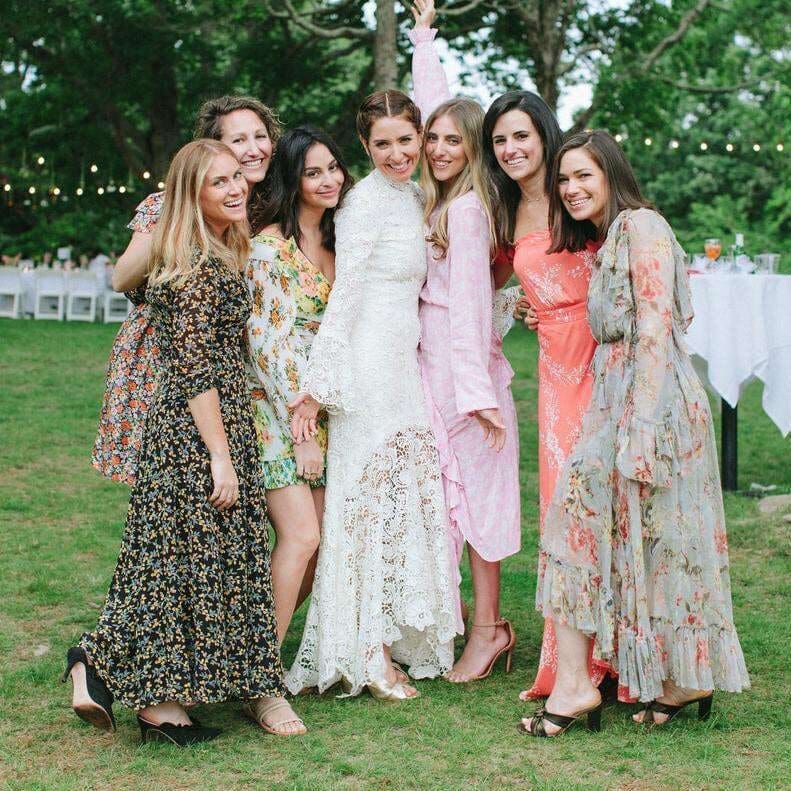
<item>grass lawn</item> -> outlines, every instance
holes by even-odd
[[[523,551],[503,564],[503,613],[513,621],[518,637],[514,672],[507,676],[499,669],[486,681],[463,688],[440,680],[419,682],[422,697],[414,703],[382,705],[367,696],[337,701],[332,694],[299,698],[296,705],[311,731],[305,738],[284,739],[266,735],[240,716],[237,704],[221,705],[199,714],[225,730],[216,743],[181,751],[162,745],[141,745],[133,713],[117,708],[119,731],[113,736],[86,726],[70,712],[70,686],[58,684],[67,647],[94,624],[108,587],[122,532],[129,489],[100,478],[89,465],[107,358],[116,326],[0,320],[0,786],[11,789],[158,788],[566,788],[789,788],[789,683],[787,673],[791,642],[788,613],[788,526],[780,514],[760,516],[755,500],[737,495],[726,496],[736,620],[754,688],[741,696],[717,694],[712,718],[704,724],[686,714],[667,729],[641,730],[631,724],[626,706],[606,708],[600,735],[576,728],[560,740],[533,740],[516,733],[518,717],[533,709],[517,701],[517,692],[531,682],[540,646],[541,622],[533,608],[537,530],[535,337],[518,327],[507,339],[506,350],[517,374],[513,385],[521,422]],[[791,440],[784,440],[760,408],[760,384],[753,384],[740,404],[740,483],[778,484],[778,491],[791,492]],[[295,654],[305,610],[296,615],[285,649],[286,663]]]

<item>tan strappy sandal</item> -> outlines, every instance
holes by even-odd
[[[284,737],[304,735],[308,732],[303,721],[296,714],[286,699],[281,697],[261,698],[243,705],[242,710],[244,714],[259,725],[262,729],[271,734]],[[285,708],[289,709],[294,716],[273,726],[266,722],[267,715]],[[297,722],[301,727],[295,730],[282,730],[283,726],[292,724]]]

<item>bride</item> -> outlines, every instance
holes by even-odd
[[[422,195],[410,179],[419,160],[421,141],[420,112],[410,98],[397,90],[374,93],[365,100],[357,116],[357,132],[376,169],[350,191],[336,215],[336,280],[322,324],[312,347],[304,389],[293,405],[295,441],[305,438],[321,406],[330,413],[325,516],[312,599],[300,648],[285,682],[292,692],[316,685],[321,692],[341,680],[347,694],[357,695],[366,685],[373,696],[387,700],[413,699],[418,693],[395,662],[404,662],[413,678],[431,678],[445,673],[453,665],[453,638],[461,629],[458,593],[449,542],[439,464],[422,389],[417,353],[419,336],[418,299],[426,274]]]

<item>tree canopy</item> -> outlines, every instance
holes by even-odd
[[[7,0],[0,22],[1,84],[4,123],[0,128],[1,250],[34,254],[55,246],[122,248],[128,235],[123,227],[135,204],[158,185],[172,153],[190,137],[195,111],[204,99],[226,93],[249,93],[276,107],[285,125],[310,120],[334,134],[354,168],[365,164],[354,134],[354,113],[361,98],[376,86],[408,86],[409,47],[405,34],[412,20],[406,6],[393,0],[26,0]],[[536,88],[554,108],[568,87],[585,81],[592,89],[592,103],[577,114],[575,127],[600,126],[620,135],[646,191],[675,227],[682,241],[699,250],[704,236],[746,233],[748,249],[779,249],[790,228],[787,152],[778,149],[788,134],[789,117],[787,8],[777,0],[742,0],[633,0],[615,5],[593,0],[450,0],[440,5],[439,30],[468,78],[474,70],[494,93],[514,87]]]

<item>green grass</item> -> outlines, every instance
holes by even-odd
[[[100,478],[89,465],[107,358],[116,326],[0,320],[0,786],[11,789],[158,788],[567,788],[778,788],[789,784],[788,704],[791,690],[786,673],[791,646],[786,604],[788,595],[788,526],[779,514],[763,518],[753,499],[727,495],[735,614],[754,688],[741,696],[717,695],[712,720],[702,724],[686,714],[668,730],[643,731],[630,724],[627,706],[605,709],[602,733],[595,735],[576,729],[558,741],[529,740],[517,733],[515,723],[529,708],[518,702],[516,693],[531,681],[540,645],[541,623],[533,609],[537,524],[535,337],[518,328],[507,339],[507,352],[517,373],[513,388],[520,414],[524,541],[521,553],[503,564],[503,613],[513,620],[518,636],[515,670],[509,677],[498,670],[489,680],[464,688],[441,681],[420,682],[421,700],[405,705],[383,705],[366,696],[337,701],[332,694],[299,698],[296,705],[311,730],[305,738],[287,740],[268,736],[244,720],[234,704],[214,707],[203,715],[226,730],[219,741],[182,752],[163,745],[140,745],[133,713],[118,708],[118,734],[108,735],[84,725],[70,713],[70,687],[58,684],[66,648],[95,623],[112,573],[123,525],[128,489]],[[740,483],[778,484],[779,491],[791,491],[791,440],[784,440],[760,408],[760,384],[749,387],[740,406]],[[295,653],[305,610],[297,615],[284,650],[287,663]]]

